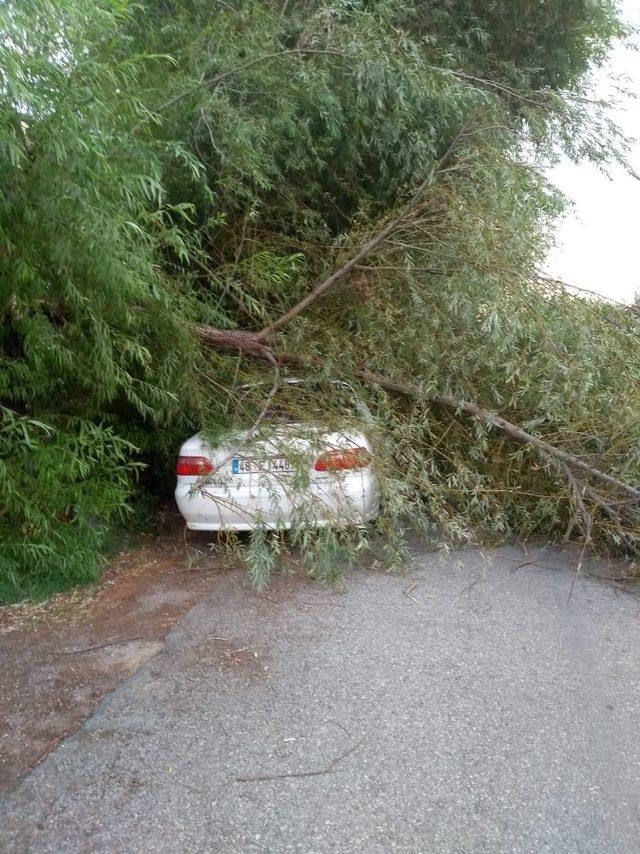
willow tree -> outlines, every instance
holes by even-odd
[[[198,397],[183,367],[193,363],[195,350],[183,323],[189,315],[190,294],[178,279],[169,280],[160,268],[166,243],[178,252],[185,238],[173,222],[182,212],[168,208],[161,182],[161,165],[152,148],[136,143],[132,127],[148,115],[137,93],[137,74],[147,59],[132,52],[120,59],[113,57],[129,15],[124,4],[75,0],[23,0],[0,7],[0,341],[0,599],[45,592],[94,578],[108,528],[125,511],[140,465],[139,451],[152,430],[161,443],[164,430],[189,423],[183,414]]]
[[[577,536],[590,545],[633,553],[637,542],[638,457],[637,314],[573,296],[538,276],[564,202],[543,171],[559,153],[600,162],[624,158],[624,147],[602,104],[589,97],[589,78],[624,29],[614,2],[505,0],[217,2],[151,0],[134,6],[33,1],[8,6],[3,86],[3,291],[3,387],[9,486],[2,521],[13,540],[4,572],[18,588],[28,578],[32,530],[44,556],[55,542],[68,582],[82,577],[90,563],[74,543],[89,535],[94,549],[101,530],[86,519],[106,520],[132,483],[126,467],[141,460],[169,468],[167,449],[193,427],[217,435],[225,426],[224,399],[232,386],[280,371],[345,378],[358,385],[375,416],[376,462],[385,500],[380,530],[394,553],[406,526],[437,527],[457,542],[526,534]],[[39,484],[67,442],[73,460],[102,447],[98,473],[67,466],[55,507]],[[273,563],[273,548],[257,542],[250,558],[259,583]],[[36,41],[25,32],[38,11]],[[323,418],[340,418],[323,400]],[[320,551],[334,553],[330,534]],[[54,565],[43,556],[39,573]]]

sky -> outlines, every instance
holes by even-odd
[[[559,228],[556,245],[548,260],[547,273],[569,283],[620,301],[631,302],[636,292],[640,292],[640,182],[619,167],[611,169],[609,178],[589,164],[562,162],[550,171],[550,178],[572,201],[573,205]],[[640,174],[640,52],[618,44],[613,50],[608,68],[599,73],[596,82],[596,93],[600,98],[609,96],[612,75],[627,75],[626,87],[638,95],[638,100],[626,99],[615,113],[616,121],[627,136],[639,140],[633,144],[629,159],[634,170]],[[623,0],[621,6],[626,20],[640,27],[640,0]]]

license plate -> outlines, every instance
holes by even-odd
[[[294,471],[294,466],[292,462],[283,458],[271,458],[263,460],[240,458],[233,458],[231,462],[231,470],[233,475],[242,475],[256,473],[290,473]]]

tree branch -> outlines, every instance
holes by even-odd
[[[593,524],[592,516],[588,511],[584,503],[583,494],[586,488],[584,484],[579,483],[568,465],[563,462],[561,468],[573,490],[576,506],[576,512],[578,510],[582,519],[583,531],[585,538],[589,539]],[[564,542],[568,542],[575,526],[576,518],[575,511],[572,515],[564,537]]]
[[[237,329],[229,330],[223,330],[203,325],[194,325],[194,330],[196,334],[204,344],[218,350],[239,352],[250,357],[266,361],[272,363],[274,355],[268,347],[260,342],[255,334],[247,331]]]
[[[443,68],[439,66],[427,66],[432,70],[441,72],[444,76],[448,75],[452,76],[494,89],[522,102],[541,109],[548,109],[548,105],[533,99],[510,87],[492,80],[471,75],[460,70]]]
[[[451,394],[426,393],[417,386],[363,369],[353,369],[351,374],[364,383],[375,384],[388,391],[416,399],[423,398],[431,403],[458,413],[462,412],[496,427],[518,443],[530,445],[545,456],[556,460],[620,490],[630,497],[634,503],[640,502],[640,490],[593,466],[581,458],[529,433],[501,416],[471,401],[465,401]],[[202,342],[217,349],[238,351],[244,355],[273,364],[273,360],[282,365],[293,365],[304,368],[320,368],[326,363],[320,358],[308,359],[289,352],[274,352],[260,340],[257,334],[236,330],[219,330],[204,326],[196,326],[195,330]]]
[[[640,550],[629,535],[624,532],[620,518],[620,513],[612,506],[610,502],[606,501],[589,486],[585,486],[585,493],[595,504],[613,523],[620,539],[628,551],[636,557],[640,557]]]
[[[432,402],[456,411],[462,411],[499,428],[517,442],[530,445],[561,462],[566,464],[608,484],[617,488],[636,500],[640,502],[640,491],[618,479],[594,467],[579,457],[536,437],[498,415],[489,411],[472,402],[464,401],[452,395],[429,394],[428,399]]]
[[[621,301],[602,293],[573,284],[567,282],[561,279],[547,276],[542,274],[537,274],[536,279],[543,283],[548,283],[553,285],[557,285],[564,289],[569,288],[570,290],[588,294],[594,296],[603,301],[623,308],[633,313],[637,313],[637,308],[632,304]]]
[[[175,95],[154,109],[155,114],[165,111],[179,101],[203,87],[213,89],[226,79],[236,73],[268,60],[294,54],[300,55],[315,54],[325,55],[346,56],[342,51],[297,47],[293,49],[288,49],[265,54],[236,66],[211,78],[205,78],[189,89]]]
[[[210,280],[214,284],[218,284],[214,271],[212,270],[193,253],[189,253],[189,261],[197,266]],[[249,313],[241,298],[232,292],[228,282],[219,298],[218,303],[219,305],[225,297],[229,296],[239,309],[246,314],[250,314]]]
[[[256,334],[256,341],[265,341],[276,331],[281,328],[303,312],[318,299],[328,292],[336,283],[350,274],[362,260],[381,245],[402,226],[405,220],[437,176],[449,162],[456,148],[466,132],[470,122],[469,119],[455,135],[444,154],[434,165],[426,177],[396,217],[369,240],[344,264],[319,283],[300,301],[277,319]]]

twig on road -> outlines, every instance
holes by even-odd
[[[258,782],[294,778],[301,778],[325,775],[332,772],[339,763],[355,751],[364,741],[365,735],[361,739],[329,762],[325,767],[315,770],[309,771],[289,772],[274,774],[256,775],[238,776],[233,778],[233,782],[245,783],[254,782]]]
[[[135,637],[120,639],[89,647],[73,650],[64,650],[56,656],[76,655],[99,650],[114,646],[123,645],[134,642],[141,641],[153,641],[153,639],[149,639],[142,636],[137,636]]]
[[[424,603],[423,603],[418,600],[412,595],[411,596],[411,591],[416,587],[418,582],[415,581],[402,591],[410,600],[411,600],[420,607],[424,607]]]
[[[526,561],[519,563],[508,571],[511,573],[516,573],[520,569],[532,565],[538,565],[535,559],[533,560]]]

